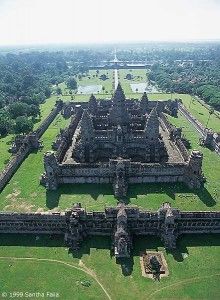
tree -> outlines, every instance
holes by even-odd
[[[74,90],[77,89],[77,82],[74,77],[70,77],[67,81],[66,84],[67,82],[67,88],[70,89]]]
[[[101,74],[99,78],[104,81],[108,79],[109,78],[105,75],[107,74],[102,74],[102,76]]]
[[[15,121],[15,132],[18,133],[22,133],[24,134],[29,132],[33,130],[33,125],[34,125],[32,121],[25,116],[19,116],[21,117],[17,117]]]
[[[39,106],[35,105],[31,104],[33,105],[30,105],[29,110],[29,116],[31,116],[35,118],[40,115],[41,111],[40,113],[40,109]]]
[[[132,75],[129,73],[128,73],[125,78],[128,80],[131,80],[132,79]]]
[[[13,122],[10,118],[8,114],[2,110],[0,112],[0,135],[3,136],[4,136],[11,132],[13,126]]]
[[[9,112],[12,118],[14,119],[20,116],[30,115],[29,114],[29,105],[25,103],[20,102],[16,102],[9,105]]]
[[[48,87],[47,86],[45,90],[44,94],[45,92],[45,97],[48,98],[51,96],[51,89]]]
[[[60,87],[57,87],[56,91],[57,95],[62,95],[62,91]]]

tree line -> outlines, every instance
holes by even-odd
[[[98,61],[105,58],[105,52],[90,50],[79,50],[64,52],[65,51],[47,52],[41,52],[13,53],[9,53],[0,55],[0,135],[3,136],[9,133],[26,133],[32,130],[35,122],[36,118],[40,117],[40,104],[44,103],[51,94],[53,85],[57,85],[65,80],[69,89],[76,89],[76,82],[73,76],[81,72],[82,73],[88,71],[89,67],[93,61]]]

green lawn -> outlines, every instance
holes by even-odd
[[[131,83],[142,83],[147,81],[147,70],[145,69],[120,69],[118,72],[119,76],[119,80],[124,90],[126,95],[131,94],[133,95],[134,98],[135,93],[132,93],[132,90],[130,86]],[[126,77],[127,74],[130,74],[134,77],[130,80],[127,80]]]
[[[111,70],[99,70],[99,73],[96,72],[96,70],[89,70],[88,73],[82,75],[82,76],[79,80],[78,76],[74,76],[77,81],[78,86],[97,85],[101,85],[104,87],[104,91],[102,93],[98,94],[97,93],[97,97],[105,98],[106,97],[110,97],[113,91],[113,71]],[[63,95],[64,94],[69,94],[69,90],[64,82],[60,84],[59,85],[59,86],[62,90]],[[102,80],[99,76],[104,75],[108,76],[106,80]],[[83,96],[82,98],[89,98],[89,95],[83,95]],[[82,96],[82,95],[78,95],[77,94],[75,99],[80,98],[77,96]]]
[[[46,237],[41,237],[37,241],[34,236],[18,235],[0,235],[0,268],[5,271],[0,273],[0,292],[19,291],[45,292],[49,290],[59,293],[61,300],[66,300],[108,299],[93,277],[64,264],[67,263],[77,267],[82,266],[93,273],[106,290],[112,300],[181,299],[192,299],[217,300],[220,296],[219,278],[220,274],[220,258],[219,253],[220,235],[201,235],[181,237],[178,242],[178,249],[173,253],[166,253],[159,239],[154,237],[134,238],[133,258],[125,261],[121,264],[116,264],[115,258],[110,256],[110,250],[111,242],[109,238],[99,237],[89,239],[82,244],[82,249],[70,255],[64,246],[61,238],[53,239]],[[170,275],[158,282],[142,277],[141,273],[139,253],[147,249],[163,251],[168,264]],[[7,259],[7,257],[32,258],[45,259],[45,261],[31,261]],[[79,283],[83,280],[87,280],[91,283],[91,287],[84,287]],[[57,260],[52,262],[47,259]]]
[[[178,97],[182,99],[183,103],[188,110],[205,126],[206,126],[209,116],[209,110],[205,107],[198,101],[197,102],[196,97],[193,101],[190,95],[182,94],[178,94]],[[220,118],[219,118],[214,114],[212,114],[208,123],[208,127],[213,129],[218,132],[220,132]]]

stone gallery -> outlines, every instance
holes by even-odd
[[[64,117],[72,117],[69,127],[62,131],[53,145],[55,152],[46,152],[44,159],[45,171],[40,182],[49,190],[56,190],[60,184],[89,183],[111,183],[116,197],[120,199],[126,197],[129,184],[140,183],[184,182],[189,188],[200,188],[204,181],[202,170],[202,153],[194,150],[190,155],[185,146],[181,133],[181,128],[176,128],[170,124],[164,112],[176,115],[178,105],[176,101],[149,101],[145,92],[139,101],[125,98],[120,82],[111,100],[97,100],[93,94],[88,103],[67,103],[63,109]]]

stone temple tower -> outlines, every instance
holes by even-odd
[[[117,223],[116,230],[114,236],[114,244],[113,242],[114,249],[114,253],[117,259],[118,258],[123,258],[130,257],[131,245],[131,240],[130,235],[128,231],[127,224],[127,214],[124,205],[122,204],[119,208],[117,215]]]
[[[146,92],[145,91],[141,98],[140,103],[140,108],[143,114],[146,114],[148,107],[148,97]]]
[[[78,125],[76,139],[75,148],[73,154],[73,156],[76,161],[87,162],[93,162],[95,158],[95,136],[93,123],[91,118],[87,110],[84,110],[82,118]]]
[[[113,103],[109,116],[109,120],[110,124],[117,126],[118,125],[128,125],[130,120],[128,112],[126,106],[126,100],[125,95],[120,83],[119,82],[117,89],[116,89],[112,99]]]
[[[194,150],[193,150],[190,156],[186,172],[185,177],[185,181],[189,187],[190,188],[200,188],[203,184],[205,180],[205,179],[203,176],[202,169],[202,165],[203,155],[200,151]]]
[[[155,141],[156,143],[159,136],[159,121],[157,113],[156,108],[153,108],[147,119],[145,129],[145,134],[148,139],[152,142]]]

